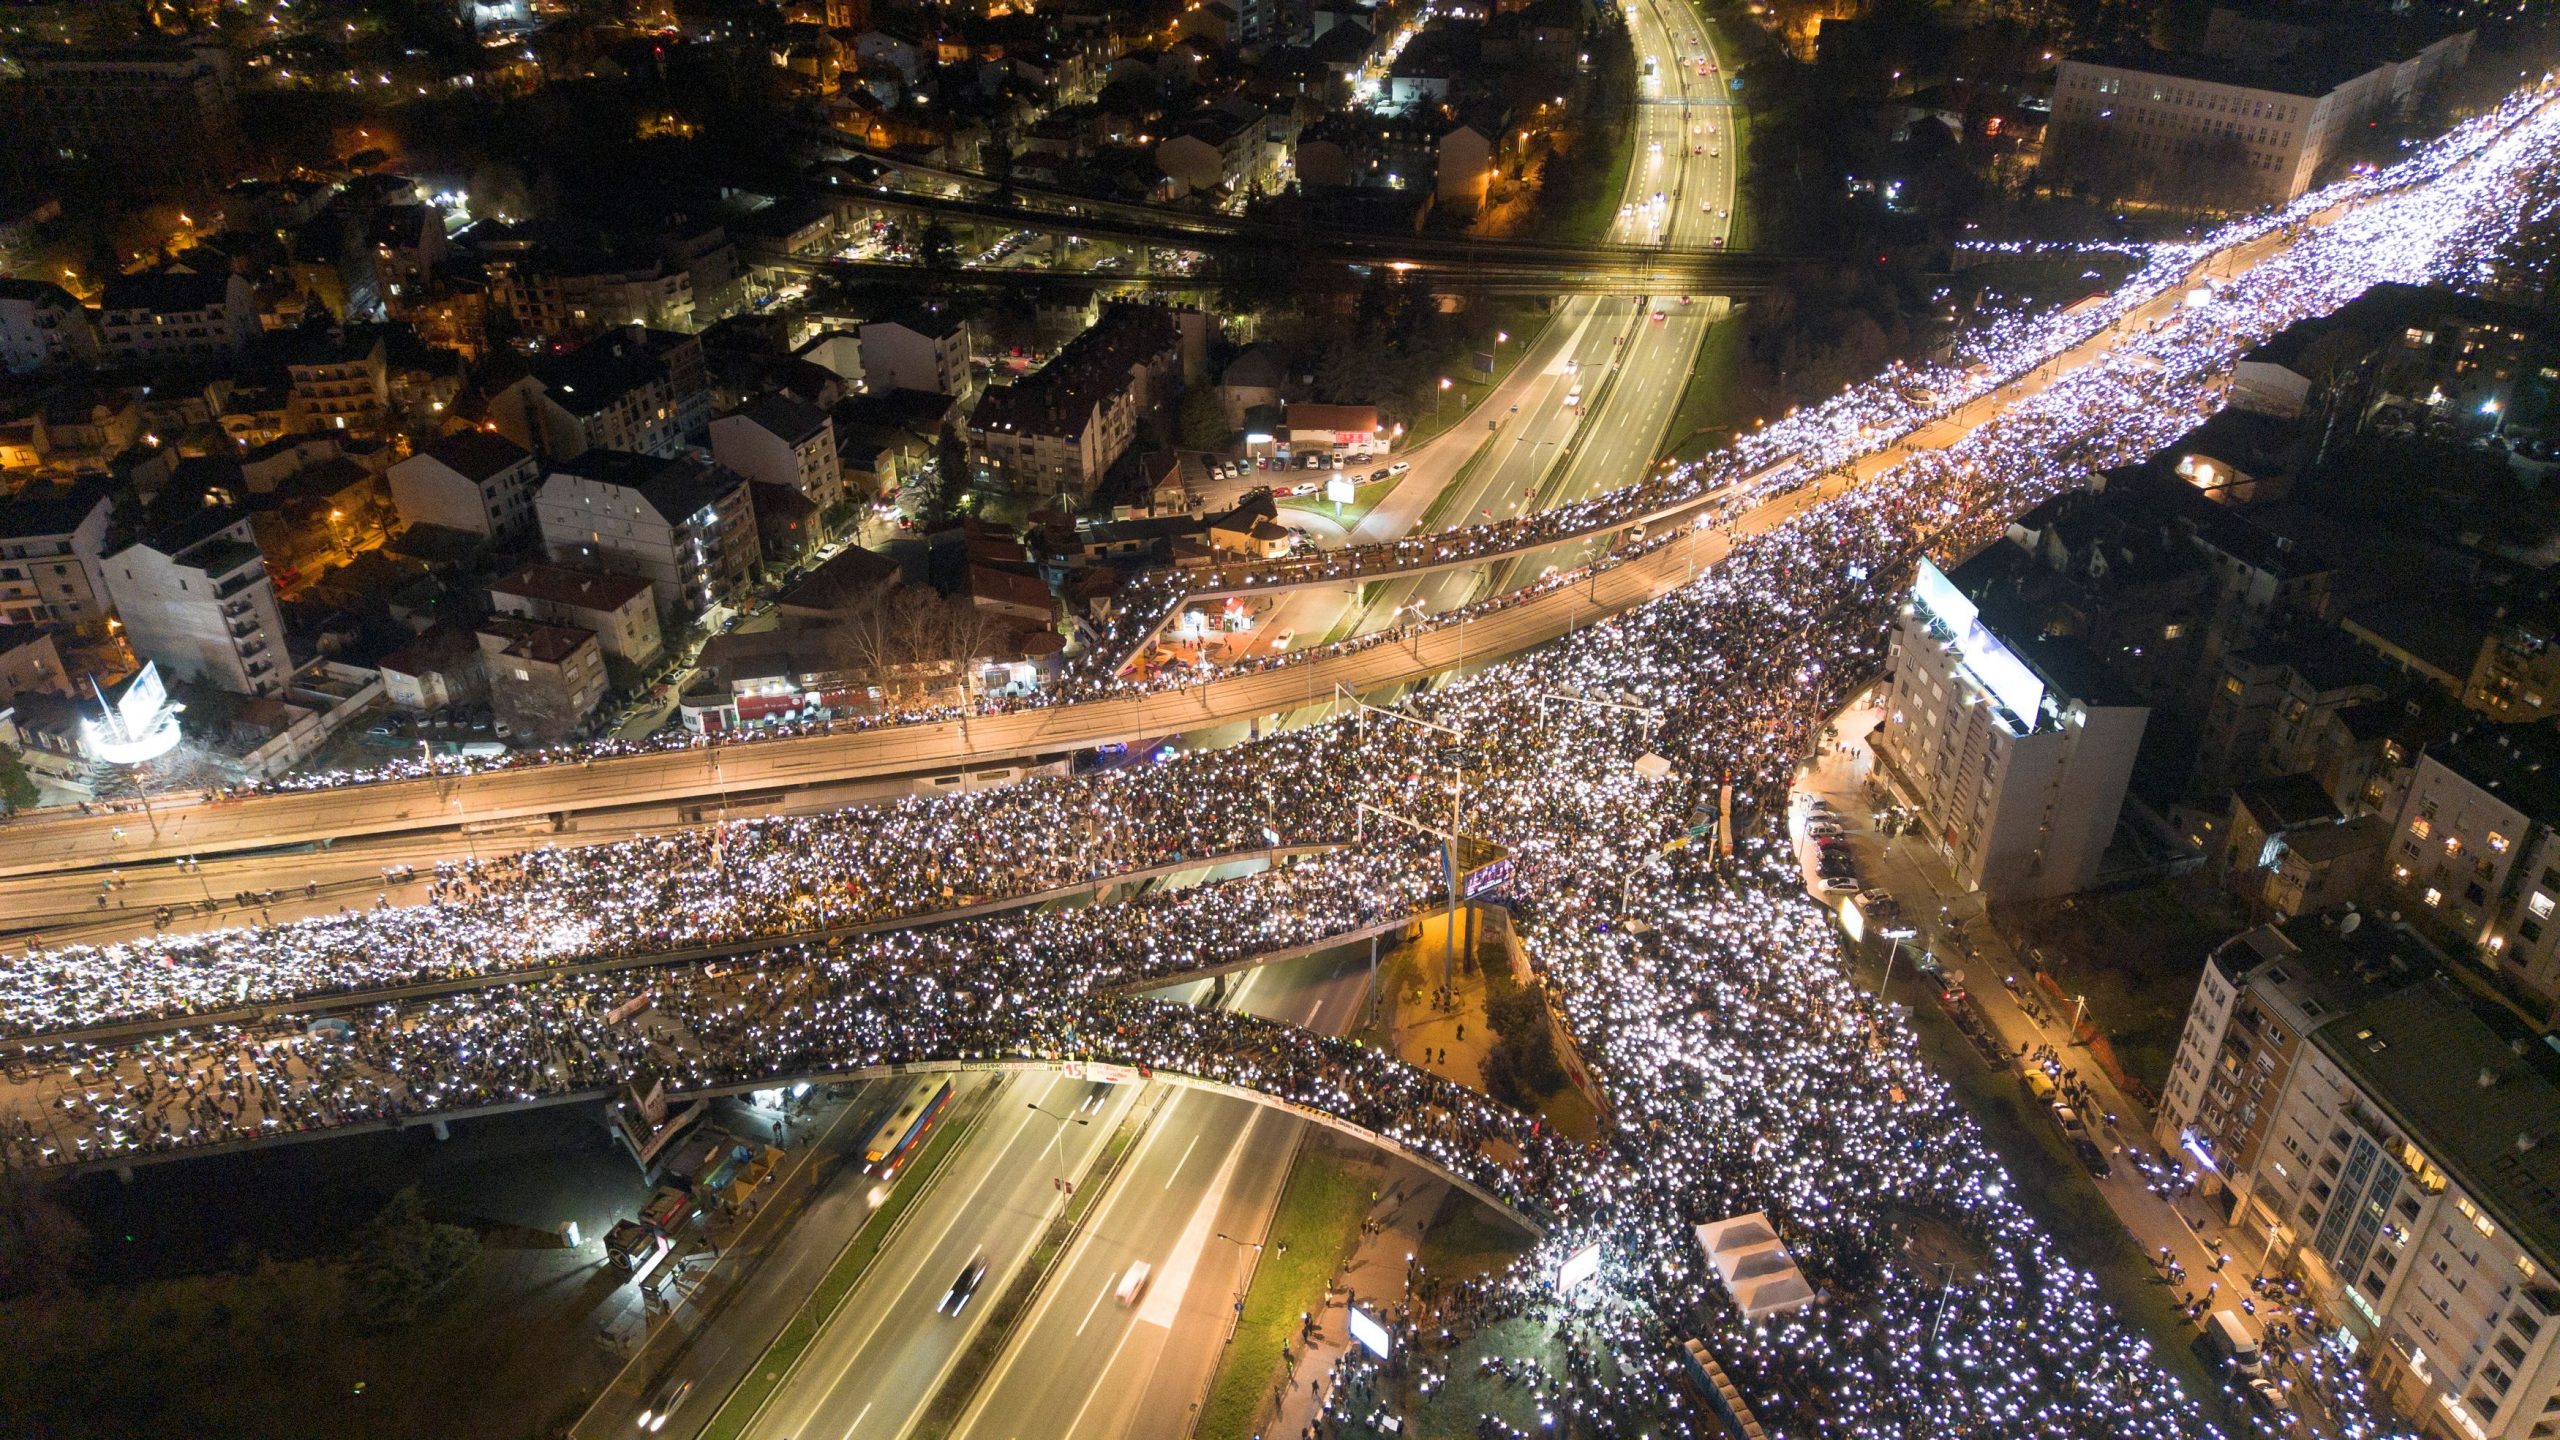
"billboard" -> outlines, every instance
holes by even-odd
[[[1596,1276],[1599,1264],[1600,1248],[1596,1242],[1584,1246],[1566,1257],[1559,1266],[1554,1279],[1559,1294],[1568,1294]]]
[[[1513,860],[1504,856],[1466,874],[1462,887],[1463,897],[1470,900],[1500,893],[1507,889],[1513,875]]]
[[[111,704],[93,677],[90,684],[100,707],[97,718],[83,718],[83,747],[94,760],[117,765],[139,765],[174,750],[180,741],[177,707],[171,704],[155,663],[147,662]]]
[[[1361,1309],[1354,1307],[1348,1311],[1351,1337],[1381,1360],[1391,1357],[1392,1339],[1387,1329]]]

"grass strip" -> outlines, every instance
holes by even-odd
[[[1713,322],[1702,340],[1669,426],[1666,453],[1679,460],[1694,460],[1728,443],[1750,418],[1743,413],[1736,382],[1743,356],[1743,328],[1737,315]]]
[[[1426,508],[1415,527],[1418,533],[1436,530],[1446,517],[1447,508],[1455,501],[1476,469],[1491,453],[1496,435],[1489,435],[1450,478]]]
[[[914,1434],[921,1440],[934,1440],[952,1433],[976,1392],[1003,1353],[1056,1263],[1063,1257],[1086,1216],[1098,1202],[1154,1112],[1142,1118],[1134,1105],[1085,1170],[1085,1176],[1004,1291],[997,1297],[972,1340],[925,1409]]]
[[[703,1440],[733,1440],[742,1434],[863,1277],[902,1218],[921,1199],[934,1175],[974,1128],[975,1114],[967,1125],[945,1124],[931,1139],[893,1189],[888,1199],[865,1220],[812,1293],[701,1433]]]
[[[1248,1440],[1284,1372],[1283,1347],[1296,1347],[1301,1316],[1321,1309],[1327,1285],[1357,1247],[1360,1221],[1367,1211],[1373,1175],[1327,1149],[1302,1148],[1276,1208],[1237,1325],[1195,1429],[1193,1440]]]

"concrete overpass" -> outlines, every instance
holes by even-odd
[[[759,268],[790,274],[824,277],[855,283],[913,285],[923,283],[942,288],[1005,288],[1040,294],[1077,296],[1137,293],[1198,297],[1214,295],[1225,283],[1214,256],[1201,275],[1172,275],[1080,268],[927,266],[894,262],[787,257],[758,259]],[[1535,267],[1433,266],[1416,267],[1426,275],[1464,275],[1467,290],[1502,296],[1591,295],[1625,297],[1702,293],[1746,296],[1766,287],[1766,277],[1745,279],[1737,275],[1702,283],[1695,276],[1664,272],[1605,273],[1583,270],[1542,270]]]
[[[1179,859],[1144,868],[1111,872],[1083,882],[927,910],[889,913],[846,924],[759,932],[677,949],[620,951],[368,989],[274,997],[215,1010],[146,1017],[70,1031],[49,1031],[0,1039],[0,1049],[25,1056],[63,1045],[104,1045],[218,1025],[256,1025],[281,1018],[319,1016],[384,1004],[400,1004],[489,987],[542,983],[575,976],[670,966],[735,956],[786,944],[822,944],[896,931],[929,928],[1056,904],[1103,902],[1116,892],[1194,871],[1261,860],[1269,863],[1344,850],[1346,841],[1285,844]],[[1414,924],[1413,915],[1399,914],[1337,936],[1196,971],[1199,977],[1258,967]],[[261,942],[250,931],[234,930],[232,943],[254,946]],[[1143,989],[1170,982],[1152,980],[1114,988]],[[218,943],[221,935],[204,936],[206,943]]]
[[[2180,303],[2175,286],[2114,326],[1867,453],[1852,464],[1713,528],[1659,529],[1596,566],[1561,573],[1453,622],[1318,651],[1298,652],[1255,670],[1223,674],[1208,682],[965,717],[411,780],[177,803],[100,815],[54,810],[19,817],[6,828],[14,843],[0,850],[0,878],[327,842],[340,837],[451,830],[462,824],[649,803],[718,803],[724,795],[871,777],[948,776],[1111,744],[1154,739],[1309,707],[1339,688],[1362,694],[1521,652],[1663,595],[1723,558],[1736,538],[1761,533],[1919,453],[1943,448],[2060,375],[2103,354]],[[2282,246],[2272,234],[2244,247],[2248,264]],[[1543,537],[1544,546],[1577,540],[1578,533]]]
[[[973,226],[1077,235],[1091,240],[1220,254],[1307,256],[1422,273],[1445,273],[1525,284],[1540,282],[1556,294],[1573,289],[1577,280],[1652,285],[1657,291],[1732,294],[1763,289],[1782,266],[1817,257],[1626,244],[1568,244],[1545,241],[1386,234],[1328,226],[1298,226],[1256,219],[1138,206],[1016,186],[1016,194],[1038,196],[1040,204],[877,188],[858,191],[864,205]]]

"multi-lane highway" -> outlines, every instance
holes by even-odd
[[[770,1440],[822,1435],[850,1440],[898,1440],[932,1402],[1066,1199],[1057,1182],[1084,1175],[1114,1128],[1133,1117],[1144,1129],[962,1418],[963,1432],[993,1436],[1136,1434],[1178,1437],[1215,1361],[1229,1304],[1245,1273],[1245,1251],[1219,1234],[1258,1240],[1304,1121],[1247,1102],[1152,1082],[1103,1087],[1059,1076],[1019,1075],[996,1080],[977,1133],[947,1161],[926,1198],[745,1433]],[[1352,1020],[1365,992],[1365,964],[1329,954],[1264,968],[1231,983],[1226,1005],[1333,1031]],[[955,1278],[979,1261],[987,1265],[975,1297],[956,1317],[941,1312]],[[1121,1306],[1112,1292],[1141,1259],[1155,1272],[1137,1306]],[[1199,984],[1176,993],[1205,999]]]
[[[1386,542],[1421,529],[1450,529],[1529,513],[1631,483],[1650,467],[1683,396],[1708,327],[1727,307],[1699,296],[1669,293],[1629,298],[1574,298],[1563,301],[1540,343],[1504,389],[1479,410],[1496,428],[1458,433],[1478,441],[1460,456],[1443,436],[1431,472],[1417,465],[1349,535],[1352,543]],[[1724,66],[1696,12],[1678,0],[1640,0],[1628,9],[1641,86],[1628,177],[1608,241],[1692,253],[1720,248],[1731,236],[1739,156]],[[1479,566],[1415,581],[1390,581],[1357,598],[1341,588],[1278,599],[1255,627],[1258,644],[1307,644],[1323,638],[1376,631],[1420,610],[1438,614],[1488,593],[1494,577]],[[1517,577],[1534,578],[1544,561],[1510,568]]]

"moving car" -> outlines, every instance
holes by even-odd
[[[1148,1262],[1140,1261],[1132,1264],[1116,1288],[1115,1295],[1118,1302],[1123,1305],[1134,1305],[1142,1297],[1151,1275],[1151,1266]]]
[[[1410,468],[1408,462],[1398,461],[1388,467],[1391,474],[1403,474]]]
[[[654,1434],[663,1431],[670,1417],[690,1395],[694,1382],[688,1378],[669,1381],[661,1386],[638,1417],[637,1428],[644,1433]]]
[[[1099,1112],[1107,1101],[1113,1087],[1110,1082],[1093,1081],[1077,1106],[1079,1114],[1089,1115]]]
[[[957,1317],[973,1297],[984,1277],[988,1264],[982,1254],[968,1263],[955,1279],[941,1302],[937,1305],[937,1313]]]

